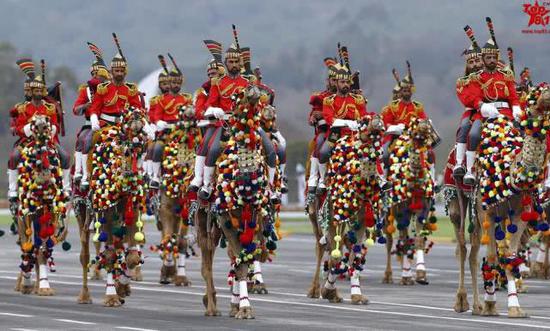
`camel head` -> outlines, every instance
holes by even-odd
[[[412,137],[416,144],[419,144],[420,146],[433,147],[440,143],[441,139],[439,135],[433,126],[431,120],[427,119],[412,119],[411,122],[412,124],[410,129]]]
[[[365,142],[369,140],[369,136],[374,133],[378,133],[382,134],[385,129],[384,123],[379,115],[375,115],[373,116],[368,116],[363,118],[360,122],[359,136],[361,141]]]
[[[51,137],[52,127],[50,123],[49,117],[45,115],[34,115],[31,120],[31,126],[34,138],[39,141],[48,141]]]
[[[124,134],[129,137],[136,137],[142,131],[145,124],[145,114],[143,110],[136,108],[130,107],[124,116],[123,129]]]

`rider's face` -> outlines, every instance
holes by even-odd
[[[32,99],[35,100],[41,100],[43,97],[43,88],[39,87],[35,87],[31,89]]]
[[[159,82],[159,89],[160,89],[162,93],[166,93],[170,91],[170,82],[168,80],[164,80]]]
[[[402,99],[406,101],[410,101],[412,96],[412,91],[410,86],[405,85],[401,87],[400,95]]]
[[[492,71],[496,69],[498,61],[498,58],[496,54],[484,54],[482,58],[485,66],[488,70]]]
[[[217,69],[218,68],[211,68],[207,70],[207,75],[209,79],[215,78],[219,77],[219,73]]]
[[[231,75],[236,75],[239,73],[240,73],[241,68],[240,63],[240,59],[238,58],[226,58],[225,63],[226,67],[228,71]]]
[[[344,95],[350,92],[351,82],[349,79],[340,79],[338,80],[337,81],[337,87],[338,93]]]
[[[476,57],[469,58],[466,63],[468,73],[472,73],[481,70],[483,67],[483,63],[480,56],[474,56]]]
[[[126,74],[126,69],[124,68],[116,67],[111,69],[112,77],[115,82],[120,83],[124,81]]]
[[[330,92],[335,93],[337,90],[337,80],[333,77],[329,77],[327,81],[329,91],[332,91]]]
[[[183,79],[179,77],[172,77],[170,83],[170,88],[173,93],[179,93],[183,84]]]

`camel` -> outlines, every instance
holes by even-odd
[[[546,150],[545,131],[550,129],[549,119],[550,115],[550,88],[545,82],[530,91],[525,117],[521,123],[524,134],[514,128],[512,122],[502,117],[486,120],[483,128],[477,170],[479,180],[475,206],[483,231],[481,243],[487,245],[487,256],[483,259],[482,268],[485,293],[481,316],[497,316],[495,289],[499,281],[506,284],[508,295],[507,304],[509,318],[527,317],[527,313],[520,307],[516,282],[521,276],[519,267],[525,260],[518,253],[526,228],[548,230],[548,224],[541,217],[543,210],[533,197],[544,179],[544,170],[548,159]]]
[[[90,267],[96,270],[106,269],[106,291],[103,303],[107,307],[117,307],[124,303],[124,297],[130,295],[130,271],[138,266],[142,260],[138,245],[144,242],[143,225],[141,214],[144,210],[144,199],[143,179],[139,173],[137,163],[143,152],[145,137],[142,131],[146,124],[145,115],[142,110],[131,108],[125,113],[122,123],[109,125],[94,133],[93,143],[95,147],[88,160],[91,176],[88,207],[85,213],[86,217],[79,217],[79,227],[82,247],[80,257],[83,285],[77,300],[81,304],[93,303],[89,292],[87,275]],[[100,244],[103,249],[90,264],[89,244],[90,228],[94,228],[93,242]]]
[[[319,223],[325,233],[326,247],[330,254],[324,265],[325,280],[320,292],[321,296],[333,303],[338,303],[343,301],[336,288],[335,283],[338,276],[350,275],[351,303],[357,305],[369,303],[367,296],[362,294],[360,284],[360,273],[364,268],[368,246],[372,245],[377,236],[381,236],[381,231],[375,229],[375,215],[379,209],[380,193],[379,178],[377,167],[381,154],[381,138],[384,131],[384,124],[378,116],[367,115],[361,122],[359,132],[345,135],[336,142],[329,163],[328,183],[329,190],[321,208]],[[349,251],[344,255],[342,251],[345,246]]]
[[[48,117],[44,115],[35,115],[31,120],[32,138],[21,150],[21,160],[19,166],[19,172],[18,185],[20,189],[16,215],[18,222],[19,245],[22,250],[20,267],[21,271],[17,279],[15,290],[27,295],[33,291],[40,296],[51,296],[55,294],[55,290],[49,286],[47,261],[52,255],[54,246],[59,242],[63,242],[63,249],[68,250],[71,246],[64,241],[67,234],[67,229],[65,225],[66,209],[65,204],[69,197],[62,191],[62,173],[60,159],[51,137],[52,127]],[[35,267],[36,281],[33,288],[31,277],[31,271]]]
[[[410,127],[403,132],[390,146],[390,156],[389,179],[393,184],[388,193],[389,206],[385,222],[384,231],[386,235],[386,267],[382,283],[393,283],[392,274],[391,259],[393,243],[393,233],[399,229],[399,236],[394,253],[397,255],[402,267],[401,285],[414,285],[415,281],[420,284],[428,285],[425,263],[425,254],[429,251],[431,244],[426,245],[427,235],[437,229],[433,206],[434,185],[429,170],[429,150],[435,143],[435,132],[429,120],[412,119]],[[416,276],[414,281],[411,265],[412,261],[416,256]],[[409,231],[411,224],[414,231],[414,237],[409,237]]]
[[[463,185],[461,182],[462,178],[454,178],[452,174],[455,160],[454,148],[449,155],[447,166],[445,169],[445,206],[446,212],[452,223],[457,241],[456,254],[459,264],[459,280],[454,307],[453,307],[456,312],[460,313],[468,311],[470,307],[467,296],[467,291],[465,285],[465,262],[467,257],[469,261],[470,274],[472,279],[472,291],[473,299],[472,314],[476,315],[480,315],[482,310],[482,305],[479,299],[478,278],[478,255],[481,243],[481,224],[474,213],[473,196],[473,187]],[[468,252],[466,238],[466,230],[469,234],[470,246],[469,257]]]
[[[157,222],[160,226],[161,234],[161,243],[153,249],[158,251],[163,262],[161,269],[160,284],[168,284],[173,282],[175,286],[190,286],[191,282],[186,275],[186,259],[190,256],[189,251],[190,240],[195,236],[188,233],[191,225],[189,221],[189,211],[191,200],[196,199],[191,192],[186,192],[193,174],[194,154],[194,147],[200,138],[200,134],[192,119],[193,109],[189,107],[183,107],[179,114],[180,119],[169,131],[165,131],[160,138],[164,143],[162,169],[162,180],[158,202]]]
[[[216,292],[213,281],[212,264],[216,245],[219,241],[221,247],[227,246],[232,263],[232,268],[229,276],[232,293],[230,316],[239,319],[253,319],[255,316],[248,295],[248,270],[266,249],[274,248],[273,244],[278,238],[272,227],[262,231],[263,219],[270,213],[267,170],[261,139],[258,133],[260,112],[264,106],[259,100],[260,92],[256,86],[250,85],[234,95],[235,104],[230,125],[230,137],[223,148],[223,152],[217,166],[216,189],[210,201],[198,201],[198,209],[195,214],[199,244],[202,254],[202,275],[207,285],[203,303],[206,309],[205,316],[217,316],[221,314],[217,309]],[[261,232],[266,240],[264,248],[255,233]]]

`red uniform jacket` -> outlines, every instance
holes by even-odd
[[[132,106],[136,108],[141,108],[142,104],[141,105],[140,95],[136,84],[130,83],[125,83],[121,85],[116,85],[110,81],[97,85],[97,90],[93,98],[91,106],[89,108],[89,113],[98,115],[105,114],[113,116],[119,116],[123,114],[125,110]]]
[[[236,79],[226,75],[219,79],[211,79],[211,86],[207,101],[206,102],[204,108],[206,109],[209,107],[218,107],[222,109],[227,113],[232,111],[233,106],[233,102],[230,97],[235,93],[243,89],[249,85],[249,81],[242,77],[237,75]]]
[[[519,100],[516,91],[514,78],[512,73],[503,69],[498,69],[494,72],[489,72],[484,70],[471,74],[468,78],[472,87],[462,93],[461,100],[466,107],[478,109],[480,103],[501,102],[508,102],[509,108],[500,108],[499,112],[513,120],[512,106],[519,106]]]
[[[149,115],[151,123],[155,123],[161,120],[169,123],[172,122],[177,122],[179,114],[179,109],[184,106],[192,104],[192,95],[187,93],[182,93],[175,95],[169,93],[161,95],[157,96],[151,99],[150,104],[150,108]]]
[[[456,84],[456,94],[461,103],[464,104],[467,102],[467,96],[472,93],[473,86],[474,85],[470,84],[469,75],[458,78]],[[480,119],[481,117],[480,113],[475,110],[477,109],[470,107],[465,107],[461,120],[467,117],[471,117],[472,120]]]
[[[366,100],[362,95],[349,93],[345,96],[339,96],[335,94],[328,97],[324,98],[322,111],[323,113],[323,117],[328,124],[331,126],[335,119],[355,120],[359,120],[368,114],[366,107]]]
[[[331,96],[333,93],[328,90],[325,90],[321,92],[316,92],[311,95],[309,103],[312,107],[308,117],[311,125],[313,123],[312,118],[312,116],[313,112],[317,111],[322,112],[323,110],[323,100],[327,97]]]
[[[393,100],[390,104],[383,108],[381,115],[386,128],[392,125],[403,124],[409,128],[410,122],[413,117],[421,119],[427,119],[422,103],[416,101],[406,102],[402,100]]]
[[[208,96],[211,86],[210,80],[209,80],[202,84],[200,88],[195,91],[194,99],[195,115],[195,116],[197,120],[201,120],[203,119],[203,115],[206,109],[206,103],[208,99]]]
[[[31,118],[35,115],[45,115],[49,117],[51,125],[56,126],[56,134],[54,140],[56,142],[58,142],[58,135],[60,131],[59,121],[55,105],[42,100],[41,104],[39,106],[35,106],[32,102],[26,102],[18,104],[17,108],[16,131],[19,136],[24,139],[27,138],[24,131],[24,126],[30,122]]]

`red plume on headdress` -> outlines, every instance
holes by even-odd
[[[336,59],[335,59],[331,57],[328,57],[324,59],[324,63],[327,68],[329,68],[336,65],[337,63]]]
[[[35,78],[35,66],[31,58],[23,58],[16,61],[16,63],[22,72],[31,80]]]
[[[209,51],[217,62],[222,63],[222,44],[216,41],[212,40],[202,40],[205,44]]]

